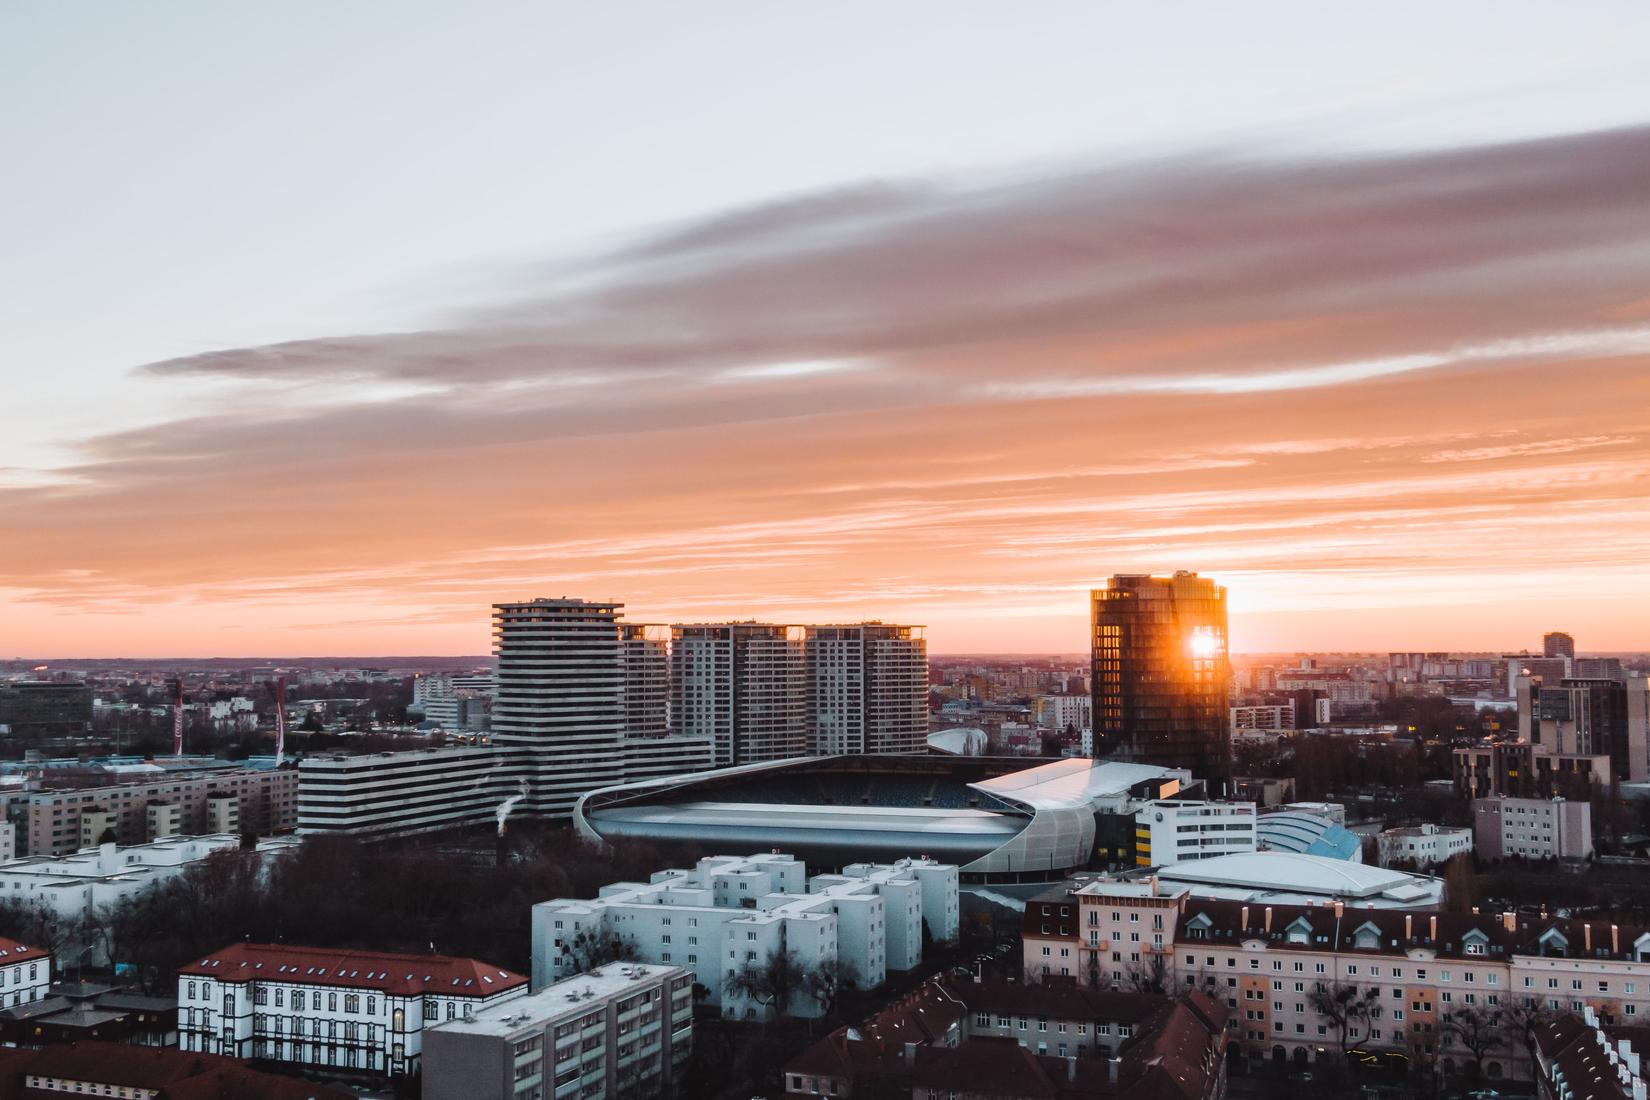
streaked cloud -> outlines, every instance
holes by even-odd
[[[219,650],[250,630],[264,649],[485,649],[487,603],[536,593],[624,598],[639,616],[905,617],[930,622],[939,648],[1074,649],[1083,645],[1083,588],[1113,571],[1194,567],[1229,579],[1253,646],[1343,644],[1516,644],[1558,616],[1594,645],[1627,645],[1641,627],[1625,610],[1650,587],[1650,130],[1634,129],[1483,148],[1328,160],[1206,155],[1089,167],[1023,178],[883,184],[788,199],[500,275],[497,304],[424,331],[334,335],[149,364],[139,374],[212,383],[190,417],[81,440],[75,465],[0,480],[0,597],[20,650],[52,654],[94,622],[108,651]]]

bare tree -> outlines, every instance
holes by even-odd
[[[794,951],[771,951],[762,962],[750,962],[727,977],[724,984],[725,991],[754,1002],[777,1015],[788,1015],[793,994],[807,988],[810,972],[802,963]]]
[[[634,940],[604,926],[598,928],[580,930],[568,944],[568,954],[576,971],[581,973],[613,962],[632,961],[638,959],[638,951]]]
[[[1504,1043],[1505,1036],[1498,1013],[1491,1009],[1476,1005],[1466,1005],[1445,1014],[1442,1021],[1442,1030],[1446,1041],[1453,1041],[1471,1056],[1475,1082],[1482,1079],[1485,1058]]]
[[[1125,984],[1130,991],[1158,994],[1165,994],[1167,985],[1167,977],[1163,954],[1154,951],[1146,957],[1145,961],[1131,964],[1125,974]]]
[[[1379,989],[1375,987],[1360,987],[1354,984],[1336,982],[1328,985],[1319,984],[1310,995],[1309,1000],[1314,1010],[1329,1020],[1337,1029],[1339,1048],[1343,1053],[1347,1048],[1350,1029],[1359,1022],[1369,1023],[1379,1003]]]
[[[809,995],[819,1006],[823,1015],[830,1016],[835,1012],[842,994],[857,989],[860,978],[852,962],[833,958],[807,970],[803,983]]]

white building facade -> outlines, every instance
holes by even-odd
[[[889,865],[852,865],[839,874],[807,879],[803,862],[776,852],[770,855],[708,857],[689,870],[661,871],[647,883],[612,883],[594,900],[559,899],[534,905],[532,920],[534,983],[539,986],[571,975],[586,964],[580,945],[595,937],[618,937],[644,962],[689,967],[706,993],[706,1001],[731,1016],[753,1019],[769,1010],[728,989],[728,979],[747,967],[761,968],[774,955],[792,953],[805,971],[833,967],[852,972],[856,986],[869,989],[881,985],[889,970],[906,971],[920,963],[924,925],[936,942],[955,939],[959,920],[958,867],[924,859],[901,860]],[[805,1017],[821,1015],[822,1005],[804,989],[793,990],[789,1013]]]
[[[747,622],[675,625],[671,629],[671,729],[678,736],[711,738],[716,767],[806,755],[808,742],[804,666],[803,627]]]
[[[1166,865],[1256,850],[1256,808],[1253,802],[1221,802],[1164,800],[1148,803],[1135,814],[1136,866]]]
[[[30,946],[0,936],[0,1008],[12,1008],[43,999],[47,994],[52,979],[53,961],[51,953],[43,948]]]
[[[1457,854],[1470,853],[1473,849],[1473,829],[1466,827],[1441,826],[1430,824],[1385,830],[1377,835],[1377,849],[1379,864],[1384,867],[1401,860],[1424,867],[1446,862]]]
[[[288,945],[232,944],[178,970],[179,1047],[183,1050],[382,1075],[407,1075],[419,1070],[424,1028],[439,1021],[461,1018],[527,994],[527,978],[474,960],[435,956],[340,951]]]

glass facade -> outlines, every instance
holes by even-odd
[[[1180,572],[1171,576],[1117,575],[1091,594],[1093,712],[1096,754],[1163,766],[1187,768],[1213,792],[1224,792],[1232,773],[1227,722],[1230,699],[1226,589],[1194,573]]]

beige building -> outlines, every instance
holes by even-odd
[[[1605,1023],[1636,1024],[1650,1017],[1650,928],[1515,914],[1451,914],[1369,909],[1348,905],[1268,905],[1230,900],[1129,893],[1110,895],[1091,887],[1060,899],[1028,903],[1024,952],[1028,979],[1039,980],[1050,957],[1084,987],[1103,989],[1202,989],[1226,1004],[1233,1041],[1252,1059],[1306,1063],[1353,1048],[1435,1062],[1446,1072],[1461,1071],[1473,1059],[1449,1024],[1453,1014],[1512,1013],[1532,1003],[1549,1012],[1592,1010]],[[1484,1052],[1484,1071],[1489,1078],[1529,1076],[1528,1056],[1503,1027]]]
[[[42,791],[29,794],[27,854],[58,857],[98,843],[104,828],[114,828],[118,844],[140,844],[151,840],[149,806],[154,800],[169,803],[177,808],[178,833],[192,834],[225,831],[216,827],[209,815],[209,796],[215,793],[235,797],[236,832],[244,825],[263,835],[292,830],[297,824],[298,772],[294,769],[231,769],[205,775],[184,777],[167,776],[134,783],[83,789]],[[89,822],[96,832],[88,840]],[[218,808],[219,821],[225,808]]]

